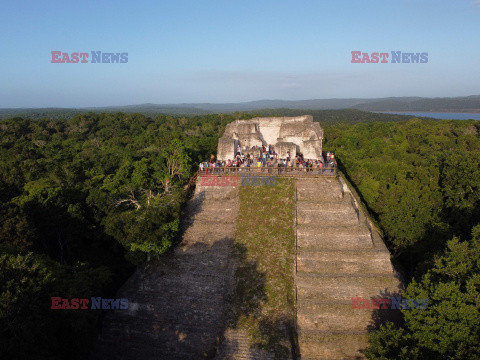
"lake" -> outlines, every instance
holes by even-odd
[[[382,113],[393,114],[406,115],[410,115],[418,117],[429,117],[439,119],[445,119],[466,120],[471,119],[476,120],[480,120],[480,114],[464,113],[446,113],[426,112],[379,112]]]

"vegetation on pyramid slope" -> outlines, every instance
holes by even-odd
[[[251,337],[251,344],[274,353],[277,359],[287,359],[291,353],[294,334],[295,312],[294,276],[295,247],[294,220],[295,202],[293,181],[285,179],[280,179],[277,186],[240,186],[240,205],[235,236],[235,253],[238,265],[235,275],[236,281],[235,290],[231,298],[230,327],[247,330]]]

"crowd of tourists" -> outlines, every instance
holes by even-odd
[[[262,145],[264,146],[242,147],[238,146],[236,154],[234,159],[219,161],[215,161],[213,154],[210,162],[206,161],[199,164],[200,171],[205,173],[225,170],[225,172],[234,171],[239,171],[243,168],[248,168],[253,167],[262,169],[261,171],[273,168],[278,168],[279,172],[295,170],[309,171],[320,170],[326,168],[333,169],[336,165],[335,160],[335,156],[333,152],[327,152],[323,154],[321,159],[305,159],[303,153],[296,153],[293,157],[288,150],[285,158],[280,158],[273,145]]]

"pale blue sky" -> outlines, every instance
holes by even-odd
[[[235,102],[265,99],[291,99],[405,96],[459,96],[480,94],[480,1],[466,0],[403,0],[345,1],[297,0],[187,1],[183,0],[159,1],[1,1],[0,66],[0,107],[71,107],[121,105],[142,103]],[[351,50],[387,52],[396,51],[429,53],[427,64],[351,64]],[[54,64],[50,63],[52,50],[67,52],[128,52],[128,64]]]

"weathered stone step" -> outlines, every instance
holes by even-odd
[[[328,195],[324,195],[321,189],[311,188],[297,188],[296,195],[297,193],[297,203],[305,203],[309,202],[314,203],[321,205],[326,205],[334,203],[339,203],[344,202],[354,204],[355,202],[354,198],[350,191],[344,192],[344,188],[342,191],[342,185],[339,184],[339,191],[334,196]]]
[[[237,211],[236,206],[237,202],[233,199],[224,199],[220,200],[214,199],[210,200],[194,199],[188,202],[185,212],[190,216],[194,216],[202,213],[208,213],[213,215],[226,214],[236,214]]]
[[[352,309],[352,302],[329,303],[312,301],[299,301],[297,304],[297,321],[298,329],[303,330],[345,331],[362,331],[367,329],[371,322],[373,310],[367,309]],[[392,310],[383,310],[387,312]]]
[[[182,303],[175,304],[178,306],[165,306],[165,310],[161,314],[157,313],[155,316],[155,324],[160,324],[162,323],[166,325],[171,324],[180,325],[186,328],[190,327],[194,329],[204,329],[220,327],[222,326],[219,322],[222,315],[218,313],[218,306],[222,303],[218,301],[213,301],[209,304],[204,303],[202,304],[193,303],[188,304]],[[144,313],[146,317],[149,314]]]
[[[398,293],[401,287],[400,281],[393,275],[326,275],[302,273],[297,273],[296,277],[297,293],[298,298],[304,300],[310,299],[327,300],[349,300],[353,297],[371,298],[372,297],[385,297]]]
[[[172,274],[166,277],[145,281],[145,286],[152,290],[161,290],[167,292],[173,292],[179,295],[184,295],[190,292],[194,293],[206,291],[207,293],[211,289],[218,290],[218,286],[224,284],[230,274],[227,271],[226,267],[223,272],[222,269],[216,269],[219,271],[199,272],[186,273],[182,272]]]
[[[194,333],[214,337],[221,332],[222,324],[222,314],[218,313],[219,302],[212,302],[208,307],[205,303],[201,306],[194,307],[190,304],[196,304],[195,302],[188,304],[179,302],[173,303],[177,307],[155,300],[155,304],[142,304],[131,302],[128,310],[116,310],[114,321],[110,322],[109,330],[104,332],[106,337],[107,335],[115,337],[143,331],[146,336],[167,336],[169,331],[174,333],[180,330],[186,334]]]
[[[202,222],[193,222],[184,232],[182,237],[182,241],[180,246],[193,242],[196,244],[199,243],[208,244],[212,245],[222,239],[226,238],[231,237],[234,231],[235,227],[235,223],[224,223],[219,227],[217,223],[213,225],[208,223]]]
[[[208,245],[200,246],[199,243],[196,247],[200,248],[201,251],[194,251],[194,246],[180,248],[173,253],[169,254],[164,257],[157,260],[157,265],[164,265],[170,269],[169,274],[163,274],[175,277],[175,273],[187,271],[192,272],[207,273],[217,269],[217,274],[219,268],[223,268],[229,265],[229,258],[232,250],[220,244],[219,243],[220,249],[214,245],[210,246]],[[156,276],[157,277],[163,276],[159,272]]]
[[[192,199],[190,199],[186,205],[186,210],[191,211],[198,211],[202,209],[204,204],[210,204],[214,205],[216,204],[220,206],[224,204],[225,207],[230,208],[235,207],[238,202],[238,199],[234,197],[230,198],[225,198],[219,199],[213,198],[203,198],[201,194],[206,194],[211,192],[216,193],[231,194],[233,190],[232,188],[222,188],[221,190],[217,189],[210,191],[204,191],[200,194],[196,194]]]
[[[230,259],[230,253],[228,253],[217,251],[213,248],[211,248],[204,251],[201,256],[187,252],[179,253],[175,260],[171,262],[172,267],[186,267],[190,271],[200,272],[200,273],[213,271],[218,273],[218,269],[223,268],[229,265]]]
[[[212,311],[217,312],[217,306],[225,300],[226,292],[218,294],[209,298],[199,298],[192,295],[177,295],[166,292],[157,296],[151,291],[149,292],[141,292],[135,295],[134,299],[129,300],[129,308],[120,312],[126,316],[144,316],[141,314],[148,314],[149,311],[156,311],[160,305],[167,313],[170,310],[178,310],[179,314],[190,312],[193,314],[200,310],[204,310],[208,312]]]
[[[177,247],[174,252],[177,255],[190,255],[192,256],[197,255],[202,258],[212,256],[212,254],[218,254],[218,256],[223,256],[230,255],[231,248],[233,243],[233,238],[224,237],[224,238],[219,237],[215,240],[212,240],[212,244],[199,242],[195,243],[193,241],[187,242],[182,242],[181,246]]]
[[[339,227],[308,224],[299,224],[297,227],[297,246],[301,248],[331,249],[335,250],[346,249],[365,249],[372,248],[373,244],[369,230],[365,225],[361,224]]]
[[[364,235],[371,236],[370,231],[366,223],[361,222],[357,224],[353,225],[344,226],[337,224],[330,224],[327,222],[317,222],[306,225],[297,224],[297,232],[307,231],[309,234],[328,235],[334,234],[347,235]]]
[[[368,337],[367,332],[357,332],[345,331],[341,332],[319,331],[301,331],[299,334],[299,341],[301,360],[310,359],[320,360],[353,359],[357,360],[365,358],[361,350],[368,346]]]
[[[343,204],[338,204],[334,203],[332,207],[319,207],[315,209],[302,209],[300,205],[297,204],[297,224],[305,224],[328,225],[333,226],[337,225],[346,226],[358,224],[358,217],[356,212],[353,207]]]
[[[297,272],[333,274],[393,274],[393,268],[390,259],[390,254],[384,251],[366,250],[346,250],[331,251],[327,250],[323,251],[312,251],[299,249],[297,252]]]
[[[316,178],[314,179],[297,179],[296,183],[297,195],[297,200],[309,200],[321,198],[322,199],[335,199],[333,198],[341,199],[343,196],[342,188],[339,181],[335,178],[328,178],[322,179]]]
[[[160,316],[148,317],[146,313],[142,316],[128,317],[124,316],[119,318],[115,323],[115,327],[110,330],[110,336],[114,337],[123,333],[129,334],[147,324],[149,324],[151,330],[145,332],[145,336],[152,336],[156,337],[160,336],[175,339],[174,333],[180,330],[187,334],[205,334],[202,336],[209,336],[215,338],[217,334],[212,334],[212,329],[216,329],[219,334],[221,331],[221,319],[217,318],[213,318],[209,319],[205,316],[201,316],[198,314],[187,314],[183,317],[180,313],[177,318],[165,312]]]
[[[129,301],[129,308],[124,312],[126,316],[141,316],[142,313],[154,310],[154,307],[158,304],[162,304],[162,307],[168,310],[171,308],[174,309],[181,309],[185,308],[194,310],[198,308],[207,309],[212,308],[217,309],[217,305],[221,305],[224,300],[224,294],[218,294],[209,298],[202,298],[186,295],[180,295],[168,293],[160,293],[153,291],[139,290],[137,293],[133,294]]]
[[[217,296],[217,294],[221,294],[223,296],[226,292],[227,283],[223,278],[216,279],[211,276],[210,281],[201,281],[195,282],[195,280],[191,278],[185,280],[183,277],[181,280],[171,279],[166,279],[162,280],[160,285],[151,283],[145,285],[150,288],[151,291],[156,291],[161,292],[173,297],[176,296],[197,298],[204,297],[208,298]]]
[[[211,226],[219,224],[226,224],[224,223],[234,224],[235,218],[237,216],[226,211],[223,215],[221,209],[215,211],[211,211],[207,210],[190,217],[183,220],[183,223],[187,224],[191,224],[195,222],[203,222],[208,224]]]
[[[199,199],[234,199],[238,196],[238,192],[237,187],[229,186],[197,186],[194,197],[191,199],[195,201]]]
[[[128,342],[120,343],[117,336],[111,339],[101,338],[103,344],[101,349],[96,349],[96,353],[90,356],[88,360],[136,360],[157,359],[180,360],[195,360],[202,358],[200,353],[190,352],[186,349],[178,348],[172,349],[165,346],[151,344],[156,342],[149,338],[146,338],[142,340],[136,340],[128,338]]]
[[[194,360],[205,358],[207,354],[198,350],[198,344],[203,344],[204,348],[214,349],[216,341],[216,337],[212,336],[211,332],[189,331],[180,327],[177,328],[173,327],[168,329],[155,329],[148,333],[140,331],[132,330],[126,334],[121,332],[114,333],[110,335],[102,335],[103,342],[115,346],[116,350],[117,359],[190,359]],[[129,340],[125,343],[119,343],[117,338],[125,336]]]
[[[231,206],[225,205],[221,205],[221,201],[215,201],[215,203],[207,203],[201,206],[199,205],[196,210],[192,210],[192,211],[189,215],[189,217],[184,219],[185,220],[196,218],[200,215],[215,217],[226,217],[230,218],[236,216],[236,209]]]
[[[302,208],[308,210],[313,209],[317,209],[323,207],[353,207],[353,201],[350,196],[341,198],[333,199],[328,199],[328,201],[324,201],[324,199],[321,195],[316,197],[307,199],[306,200],[298,201],[296,203],[297,208]]]
[[[329,196],[325,197],[322,192],[318,190],[306,189],[301,189],[296,192],[296,196],[297,204],[302,203],[313,203],[319,205],[326,205],[334,203],[340,203],[352,200],[349,196],[335,197],[331,197]]]
[[[318,190],[306,188],[302,189],[297,188],[296,196],[296,200],[300,202],[301,201],[305,201],[317,199],[323,203],[328,203],[326,202],[341,200],[343,197],[343,195],[339,189],[340,193],[333,192],[329,194],[324,194],[323,190]]]

